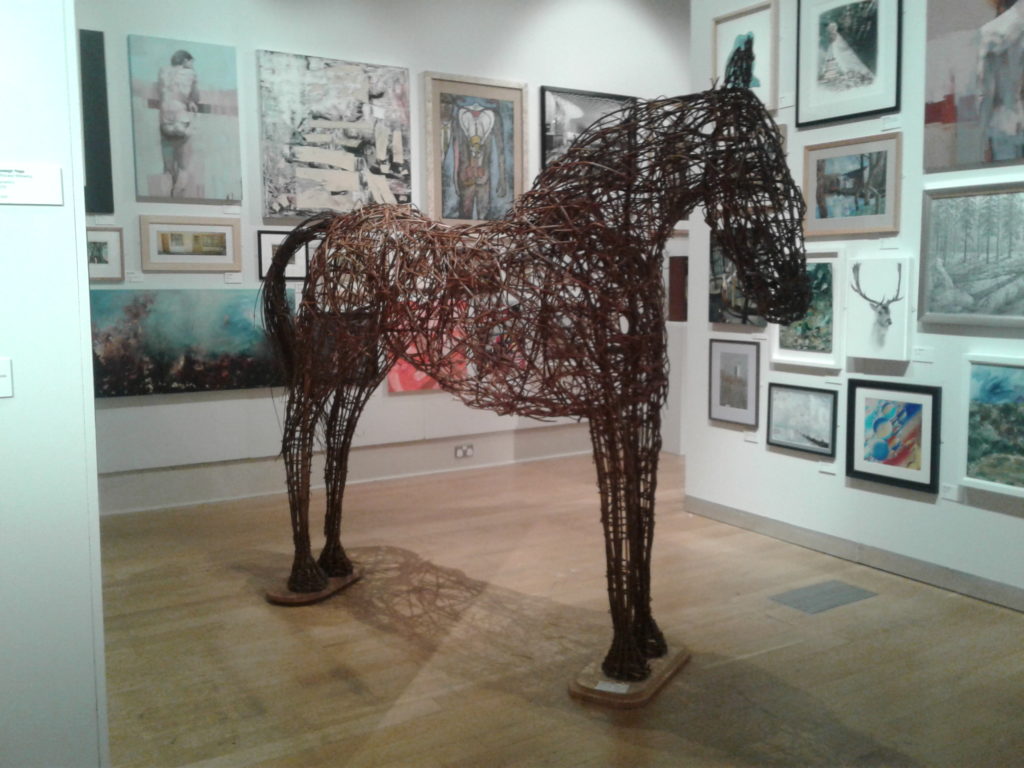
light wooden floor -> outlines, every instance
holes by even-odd
[[[682,462],[663,457],[654,563],[654,613],[668,636],[686,642],[694,658],[651,705],[637,711],[611,711],[569,699],[565,685],[587,662],[603,654],[610,635],[596,489],[589,457],[351,486],[343,535],[350,552],[368,571],[364,581],[317,607],[281,608],[264,603],[262,589],[283,579],[290,562],[290,531],[283,497],[105,518],[102,523],[111,746],[114,766],[347,766],[423,768],[710,766],[1024,767],[1024,616],[688,514],[682,508]],[[768,599],[773,594],[835,578],[877,593],[877,597],[809,616]]]

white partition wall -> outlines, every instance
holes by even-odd
[[[1005,604],[1024,609],[1024,504],[1019,496],[963,488],[968,398],[965,360],[968,353],[1024,359],[1024,334],[1020,326],[943,325],[918,320],[918,296],[922,243],[923,190],[1024,180],[1024,165],[931,174],[923,172],[927,2],[903,0],[902,87],[900,112],[798,128],[795,119],[797,0],[778,0],[778,122],[787,129],[789,164],[798,183],[804,179],[804,147],[873,136],[902,135],[902,159],[897,172],[901,188],[897,233],[818,237],[808,243],[815,251],[841,251],[844,261],[902,258],[909,260],[909,284],[903,288],[909,316],[907,361],[843,357],[839,371],[772,364],[770,333],[708,323],[708,229],[699,223],[691,228],[691,303],[686,373],[688,394],[684,419],[688,436],[687,495],[692,509]],[[928,493],[846,477],[846,395],[850,378],[941,387],[942,399],[939,493]],[[838,451],[834,460],[766,446],[767,386],[770,381],[829,389],[839,392]],[[760,423],[757,430],[745,430],[708,419],[708,348],[711,337],[755,341],[761,345]],[[694,87],[709,81],[712,52],[710,46],[715,18],[754,5],[747,0],[727,0],[693,5],[691,67]],[[848,302],[855,300],[850,273],[838,270]],[[804,8],[823,9],[829,4],[805,1]]]
[[[97,505],[81,152],[74,10],[72,0],[41,0],[32,3],[0,5],[0,24],[7,33],[0,52],[6,117],[0,121],[0,150],[4,179],[0,209],[0,358],[7,359],[0,372],[13,374],[13,396],[0,398],[0,646],[0,766],[97,766],[106,762],[106,727]],[[14,204],[26,189],[10,183],[10,174],[20,171],[45,180],[39,191],[47,204]]]

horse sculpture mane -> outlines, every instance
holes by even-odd
[[[602,668],[612,679],[641,680],[648,674],[647,660],[664,654],[667,646],[650,612],[650,567],[661,408],[668,390],[661,252],[675,224],[700,203],[727,256],[735,262],[743,289],[769,321],[788,322],[804,314],[809,298],[802,243],[803,200],[789,174],[777,129],[759,101],[745,89],[716,89],[680,98],[637,101],[595,123],[577,139],[560,161],[548,167],[501,221],[450,227],[426,218],[411,206],[373,205],[348,214],[314,216],[294,230],[276,254],[267,276],[264,304],[265,323],[288,373],[289,397],[283,444],[296,555],[288,586],[292,594],[318,595],[331,578],[349,577],[353,568],[340,543],[341,504],[352,434],[364,404],[396,359],[404,357],[470,406],[540,418],[587,418],[594,448],[608,561],[608,587],[614,635]],[[317,562],[312,559],[308,528],[310,455],[316,428],[323,428],[327,445],[326,545]],[[300,246],[316,241],[297,313],[285,301],[283,267]]]

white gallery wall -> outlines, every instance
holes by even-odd
[[[779,102],[777,121],[787,127],[789,162],[795,179],[802,184],[805,146],[879,134],[902,133],[901,197],[898,235],[807,241],[811,250],[842,250],[845,259],[896,256],[909,258],[913,277],[908,298],[911,313],[910,362],[899,364],[849,358],[838,373],[771,366],[768,332],[707,323],[709,230],[701,223],[691,226],[691,288],[684,429],[687,435],[687,491],[690,507],[873,564],[1022,607],[1024,572],[1024,499],[959,486],[964,471],[967,396],[965,355],[973,353],[1024,359],[1024,331],[1019,327],[942,326],[917,323],[917,279],[921,245],[922,192],[927,189],[1024,180],[1024,165],[924,175],[923,163],[926,2],[903,1],[902,104],[899,114],[796,129],[795,114],[797,0],[778,0]],[[853,377],[942,387],[940,494],[928,494],[845,477],[846,381]],[[779,382],[836,390],[839,394],[837,454],[834,461],[767,446],[765,440],[767,382]],[[755,432],[708,419],[708,356],[711,337],[758,342],[761,346],[759,426]],[[696,90],[710,81],[714,18],[751,6],[750,0],[726,0],[693,4],[691,23],[692,35],[691,82]]]
[[[412,95],[411,140],[413,203],[425,207],[423,71],[524,82],[528,85],[526,128],[530,180],[540,169],[540,85],[650,97],[688,91],[689,3],[672,0],[483,0],[469,3],[450,0],[383,0],[375,3],[352,0],[227,0],[217,3],[183,0],[172,5],[154,0],[78,0],[78,27],[104,32],[111,133],[115,215],[90,217],[90,225],[123,227],[127,271],[134,274],[123,288],[226,288],[223,274],[158,274],[141,272],[139,215],[239,217],[243,249],[242,288],[259,287],[256,230],[280,225],[263,223],[256,51],[262,49],[409,68]],[[135,202],[127,40],[130,33],[233,46],[237,51],[243,196],[241,206],[179,205]],[[103,508],[107,509],[107,491],[118,485],[117,508],[140,508],[174,502],[158,490],[158,499],[138,497],[144,486],[151,492],[160,484],[131,485],[133,471],[178,467],[175,485],[190,483],[185,466],[275,456],[278,452],[284,408],[281,392],[249,391],[97,399],[96,427]],[[444,393],[390,394],[382,387],[367,404],[354,443],[359,447],[409,444],[463,435],[515,433],[540,423],[468,409]],[[238,485],[233,489],[209,489],[212,498],[246,494]],[[580,450],[585,427],[580,429],[571,450]],[[450,445],[434,446],[451,463]],[[229,463],[219,476],[239,475]],[[165,481],[173,475],[149,475]]]
[[[3,95],[8,104],[22,104],[21,114],[0,120],[0,152],[5,176],[0,207],[0,358],[10,359],[14,396],[0,398],[0,642],[0,766],[97,766],[106,760],[106,723],[99,541],[85,242],[84,208],[73,0],[41,0],[31,4],[0,3],[0,27],[13,32],[0,50]],[[58,181],[44,184],[46,194],[55,193],[54,204],[13,204],[16,190],[7,184],[6,174],[14,168],[37,175],[52,170]]]

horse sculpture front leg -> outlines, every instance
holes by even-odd
[[[660,449],[660,414],[656,407],[645,404],[631,409],[615,409],[590,419],[590,429],[601,499],[601,515],[606,547],[608,591],[613,627],[612,645],[602,664],[603,673],[614,679],[628,681],[643,681],[650,673],[647,659],[663,656],[668,648],[650,610],[650,565],[654,520],[654,501],[658,456]]]

